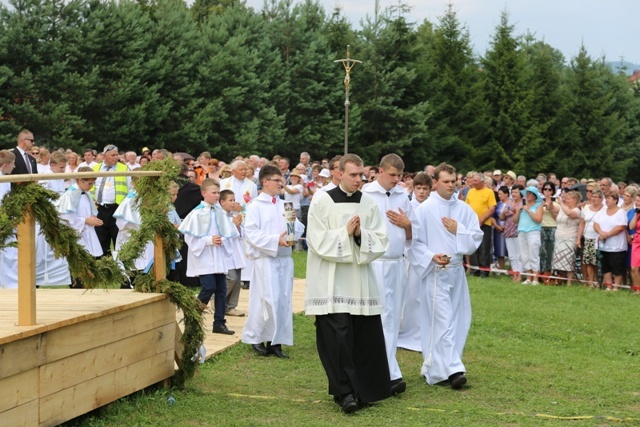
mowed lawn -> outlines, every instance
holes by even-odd
[[[408,387],[405,394],[384,401],[350,415],[344,415],[327,393],[327,382],[315,348],[313,318],[295,315],[295,346],[284,349],[292,358],[286,360],[256,356],[247,345],[239,344],[202,365],[196,377],[188,383],[186,390],[150,389],[65,424],[84,426],[368,426],[424,425],[443,426],[640,425],[640,297],[626,292],[601,292],[578,286],[568,287],[529,286],[513,283],[503,276],[486,279],[470,278],[470,286],[473,310],[473,321],[464,356],[469,382],[467,387],[458,392],[442,386],[427,386],[420,374],[421,354],[400,350],[397,355]],[[296,262],[304,262],[304,256],[296,255]]]

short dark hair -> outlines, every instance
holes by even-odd
[[[359,156],[355,154],[350,153],[345,155],[340,159],[339,168],[340,172],[344,172],[345,168],[346,163],[352,163],[357,166],[363,166],[363,163],[364,164],[362,160]]]
[[[413,184],[414,188],[419,185],[427,186],[431,189],[433,186],[433,182],[432,178],[426,173],[422,172],[416,175],[413,180]]]
[[[260,169],[259,176],[259,181],[261,184],[263,180],[271,176],[275,175],[282,176],[282,172],[276,166],[270,165],[266,165]]]
[[[219,200],[222,201],[226,200],[231,196],[235,196],[235,194],[232,190],[228,189],[227,189],[220,191],[220,195]]]
[[[457,176],[456,170],[453,166],[444,162],[442,163],[441,163],[435,168],[434,173],[434,179],[438,180],[441,172],[444,172],[455,175]]]

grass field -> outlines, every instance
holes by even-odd
[[[313,320],[302,315],[294,316],[295,346],[285,349],[292,359],[285,360],[255,356],[247,345],[236,345],[203,365],[197,375],[183,391],[167,389],[147,390],[66,424],[84,426],[350,426],[430,425],[442,426],[640,425],[640,297],[624,292],[609,293],[580,287],[535,287],[516,284],[505,278],[470,278],[470,287],[473,309],[473,321],[463,360],[468,370],[469,386],[460,391],[438,386],[427,386],[419,373],[421,354],[402,350],[397,353],[408,386],[406,394],[391,398],[348,416],[343,414],[327,393],[327,382],[315,348]],[[297,264],[303,261],[303,255],[297,254]]]

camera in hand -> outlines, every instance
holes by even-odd
[[[636,211],[634,212],[640,214],[640,208],[635,208],[634,210]]]

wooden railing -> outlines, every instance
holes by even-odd
[[[36,275],[35,246],[35,217],[31,206],[27,206],[25,215],[17,227],[18,269],[18,326],[31,326],[36,325],[36,294],[35,279]],[[163,175],[163,171],[123,171],[121,172],[87,172],[11,175],[0,176],[0,182],[25,183],[52,180],[124,176],[151,177]],[[155,240],[154,263],[153,273],[156,280],[166,279],[166,257],[163,250],[163,241],[162,236],[156,234]]]

